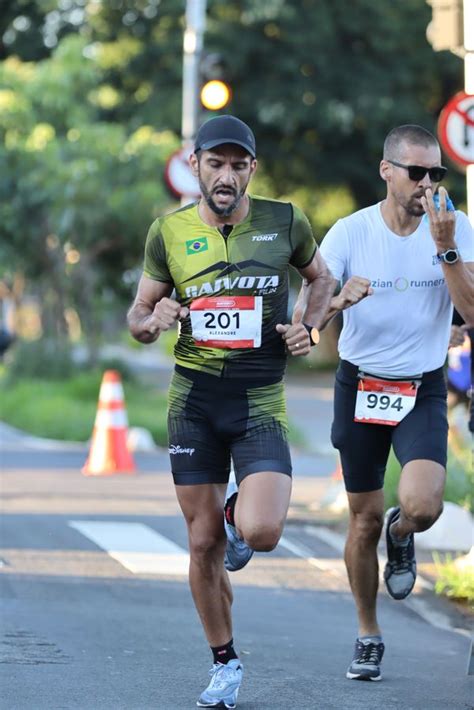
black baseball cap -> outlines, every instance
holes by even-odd
[[[225,115],[212,118],[206,122],[200,127],[196,136],[194,150],[209,150],[219,145],[228,143],[238,145],[242,147],[254,158],[256,157],[256,144],[254,134],[247,124],[234,116],[230,115]]]

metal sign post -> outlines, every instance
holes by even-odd
[[[191,152],[192,147],[197,128],[197,123],[199,99],[199,69],[202,50],[206,15],[206,0],[186,0],[186,24],[183,42],[183,76],[182,99],[182,133],[183,151]],[[195,195],[183,195],[181,199],[181,205],[187,204],[195,199]]]

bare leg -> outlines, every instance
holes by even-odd
[[[446,471],[440,464],[429,460],[419,459],[408,462],[402,470],[399,484],[400,518],[391,526],[391,531],[397,538],[403,538],[411,533],[424,531],[431,527],[438,518],[442,511]]]
[[[235,522],[238,533],[253,550],[262,551],[270,551],[276,547],[281,536],[285,522],[290,500],[292,481],[290,476],[276,472],[259,472],[246,476],[240,484],[234,515]]]
[[[378,568],[377,547],[383,525],[383,489],[365,493],[348,493],[350,512],[349,528],[345,551],[345,562],[352,591],[356,605],[359,623],[359,636],[380,634],[376,613],[376,599],[378,588]]]
[[[228,576],[223,564],[226,540],[223,524],[223,507],[226,485],[203,484],[190,486],[176,486],[177,497],[186,520],[188,531],[190,555],[189,581],[195,605],[210,646],[220,646],[228,643],[232,636],[231,606],[233,599],[232,590]]]

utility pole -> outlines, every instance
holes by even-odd
[[[199,73],[201,59],[206,18],[206,0],[186,0],[186,24],[183,42],[183,76],[182,99],[182,124],[181,128],[183,149],[192,152],[193,143],[197,129],[200,84]],[[195,196],[182,195],[181,204],[185,205],[194,200]]]

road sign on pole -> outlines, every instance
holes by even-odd
[[[441,112],[438,123],[438,135],[442,148],[450,159],[461,171],[465,173],[467,166],[474,164],[474,96],[460,91],[450,100]]]
[[[168,159],[165,168],[164,175],[166,183],[175,197],[180,198],[185,198],[186,204],[199,198],[200,194],[199,183],[197,179],[192,173],[189,163],[189,158],[192,148],[183,147],[173,153]]]

